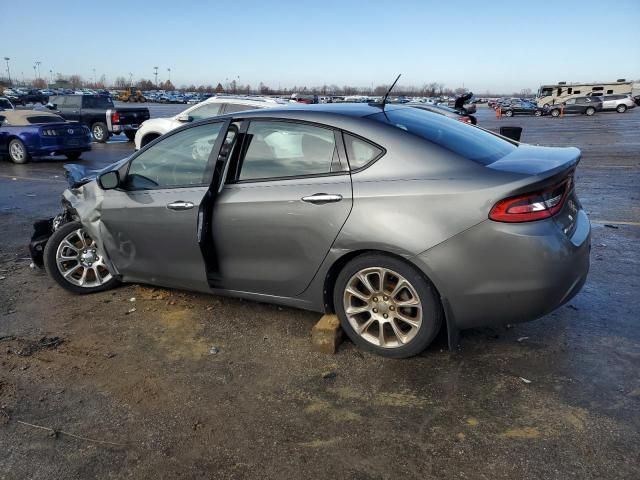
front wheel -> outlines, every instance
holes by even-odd
[[[536,110],[534,113],[535,116],[538,117],[542,116],[542,111],[540,110]]]
[[[55,231],[46,244],[44,255],[44,263],[46,271],[63,288],[73,293],[82,294],[102,291],[115,287],[119,282],[113,276],[105,264],[103,258],[98,252],[95,241],[89,236],[80,222],[75,221],[65,224]]]
[[[14,139],[9,142],[8,150],[10,159],[13,163],[20,164],[24,164],[29,162],[30,156],[28,152],[26,147],[22,141],[18,139]]]
[[[587,116],[591,116],[595,114],[595,108],[591,107],[588,107],[585,112],[585,113]]]
[[[419,354],[432,342],[441,327],[442,319],[442,309],[434,288],[416,268],[397,258],[382,254],[372,253],[358,256],[346,265],[337,277],[333,297],[335,309],[344,330],[354,343],[360,347],[385,357],[404,358]]]
[[[560,113],[560,110],[556,109],[552,109],[550,113],[552,117],[559,117]]]
[[[504,115],[507,117],[512,117],[513,115],[513,111],[509,110],[508,110],[504,112]]]
[[[101,122],[96,122],[91,129],[93,137],[96,141],[100,143],[104,143],[108,140],[109,136],[108,128],[105,123]]]
[[[616,110],[618,113],[622,113],[626,112],[627,108],[627,106],[623,104],[617,106]]]

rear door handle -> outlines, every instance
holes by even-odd
[[[322,204],[329,203],[338,202],[342,200],[342,195],[336,194],[317,193],[313,195],[303,197],[302,201],[309,203],[316,204]]]
[[[186,201],[175,201],[173,202],[168,204],[166,208],[173,210],[187,210],[192,208],[195,206],[194,203]]]

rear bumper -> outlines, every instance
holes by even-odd
[[[112,125],[112,133],[119,133],[127,131],[134,131],[138,130],[139,126],[139,124],[128,124],[122,125],[118,124],[116,125]]]
[[[58,145],[48,145],[36,147],[28,148],[29,154],[33,156],[42,156],[59,155],[67,153],[78,152],[86,152],[91,150],[91,145],[85,145],[72,146]]]
[[[549,313],[568,301],[577,294],[585,283],[589,269],[589,258],[591,245],[589,220],[581,209],[577,214],[576,228],[571,237],[567,237],[553,219],[520,224],[507,224],[487,220],[441,244],[417,256],[415,260],[432,280],[449,307],[449,322],[459,329],[502,325],[533,320]]]

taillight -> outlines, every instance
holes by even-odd
[[[491,210],[489,214],[490,219],[496,221],[513,223],[534,221],[551,217],[561,210],[568,194],[571,188],[571,177],[550,188],[539,191],[508,198],[497,202]]]
[[[112,124],[116,124],[120,122],[120,116],[119,112],[116,111],[111,113],[111,120]]]

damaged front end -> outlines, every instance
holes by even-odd
[[[61,226],[71,221],[80,221],[95,240],[99,250],[102,250],[99,233],[99,221],[103,195],[99,188],[94,180],[101,174],[108,171],[118,169],[129,159],[126,158],[103,169],[90,170],[81,165],[75,164],[65,164],[64,168],[69,186],[63,193],[62,206],[64,210],[53,218],[39,220],[34,223],[34,229],[29,246],[30,255],[34,264],[40,268],[44,267],[44,254],[46,243],[54,232]]]

